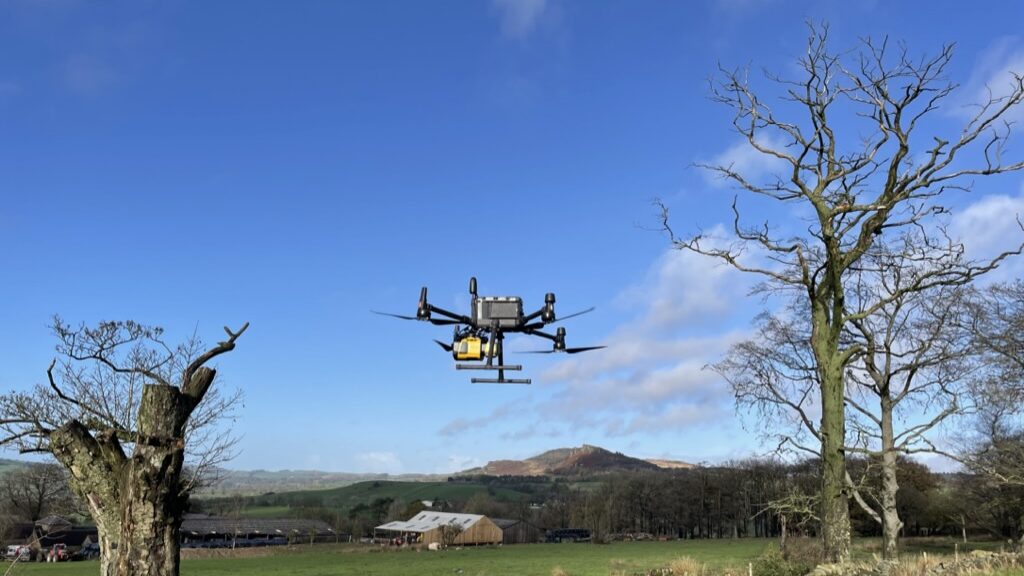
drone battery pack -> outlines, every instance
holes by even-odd
[[[522,301],[520,297],[480,297],[475,300],[474,314],[476,323],[481,326],[488,326],[497,323],[498,327],[509,328],[517,326],[523,314]]]

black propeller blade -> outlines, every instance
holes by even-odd
[[[589,347],[583,347],[567,348],[560,350],[554,350],[556,349],[549,350],[527,351],[521,351],[517,353],[549,354],[556,353],[562,353],[573,354],[593,350],[606,348],[606,346],[591,346]]]
[[[440,346],[447,352],[452,352],[453,350],[453,346],[451,345],[435,339],[434,342],[435,342]]]
[[[418,320],[418,318],[413,316],[409,316],[390,313],[371,310],[371,312],[380,315],[389,316],[401,319],[412,320]]]
[[[461,322],[456,320],[442,319],[429,318],[425,320],[435,325],[452,325],[461,324]],[[371,310],[371,312],[381,315],[389,316],[401,319],[412,320],[424,320],[413,316],[409,316],[390,313],[382,312]]]
[[[566,316],[559,317],[551,323],[557,323],[567,319],[575,317],[594,311],[597,307],[592,307]]]

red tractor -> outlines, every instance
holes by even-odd
[[[49,551],[46,558],[47,562],[56,562],[67,561],[70,559],[70,555],[67,549],[66,544],[62,543],[56,543]]]

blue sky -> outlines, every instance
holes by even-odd
[[[806,40],[804,19],[829,20],[835,47],[853,47],[860,36],[889,34],[923,54],[955,40],[958,53],[949,75],[964,85],[957,98],[966,103],[1009,68],[1024,70],[1023,6],[952,2],[789,2],[761,0],[690,2],[576,2],[548,0],[453,2],[88,2],[72,0],[6,0],[0,11],[0,389],[23,388],[43,379],[54,348],[46,323],[54,312],[73,322],[128,318],[215,340],[222,325],[253,324],[234,353],[220,361],[222,386],[243,388],[246,400],[234,429],[243,435],[235,468],[312,468],[341,471],[448,472],[493,459],[525,457],[553,447],[591,443],[641,456],[716,461],[759,451],[753,432],[744,430],[724,383],[702,368],[742,335],[763,304],[745,296],[749,281],[701,259],[669,251],[650,201],[661,197],[671,205],[677,230],[711,229],[727,220],[731,192],[692,167],[695,161],[725,159],[758,171],[767,168],[739,148],[726,111],[707,99],[706,80],[719,63],[790,71]],[[596,304],[597,312],[567,323],[570,345],[609,344],[608,350],[572,358],[525,357],[529,387],[471,385],[430,339],[448,337],[447,329],[371,316],[370,308],[412,314],[422,284],[440,307],[466,307],[469,276],[479,277],[481,294],[521,295],[533,307],[554,290],[562,314]],[[956,228],[982,251],[1012,230],[994,217],[1024,210],[1020,175],[985,184],[957,202]],[[961,120],[954,109],[939,115],[938,129]],[[753,218],[781,215],[755,206]]]

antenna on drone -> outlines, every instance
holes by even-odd
[[[477,281],[475,277],[471,277],[469,283],[469,292],[474,300],[477,298]]]

